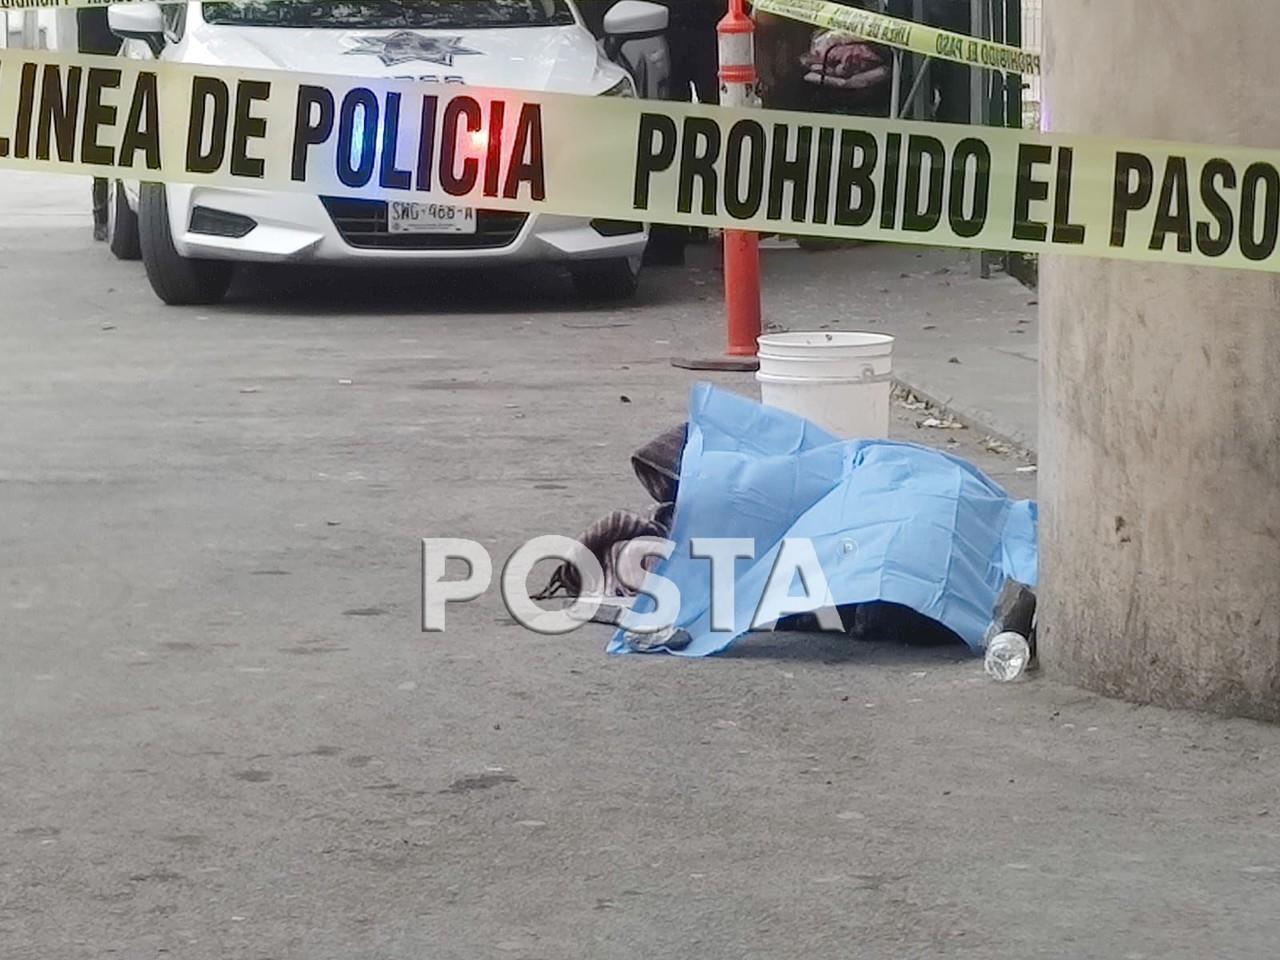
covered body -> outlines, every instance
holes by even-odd
[[[717,653],[752,628],[783,540],[802,538],[812,543],[830,590],[829,597],[816,596],[808,610],[881,601],[903,605],[948,627],[978,650],[996,598],[1008,578],[1035,585],[1037,508],[1031,501],[1015,501],[974,466],[947,454],[906,443],[837,439],[798,417],[701,384],[692,393],[688,440],[683,454],[673,530],[674,552],[654,572],[674,582],[681,598],[675,638],[664,649],[690,657]],[[697,538],[741,538],[755,541],[754,559],[736,562],[732,629],[711,629],[711,563],[691,556],[690,542]],[[631,649],[621,629],[610,647],[615,653]],[[641,596],[636,611],[652,610],[652,598]]]

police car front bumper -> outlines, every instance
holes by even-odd
[[[637,224],[559,216],[478,210],[476,235],[394,234],[387,231],[385,202],[172,184],[166,188],[171,230],[177,252],[188,258],[264,262],[314,262],[393,265],[429,262],[459,266],[514,262],[556,262],[641,256],[647,241],[647,229]]]

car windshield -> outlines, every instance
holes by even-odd
[[[206,23],[221,25],[375,29],[382,28],[465,29],[496,27],[559,26],[574,24],[574,15],[566,0],[356,0],[232,0],[228,2],[204,2],[203,13]]]

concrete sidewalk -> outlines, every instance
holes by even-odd
[[[899,380],[975,428],[1034,452],[1037,438],[1038,332],[1036,293],[1002,273],[986,280],[973,276],[965,252],[885,244],[814,253],[788,245],[763,251],[765,321],[782,329],[858,329],[895,335],[894,373]]]

